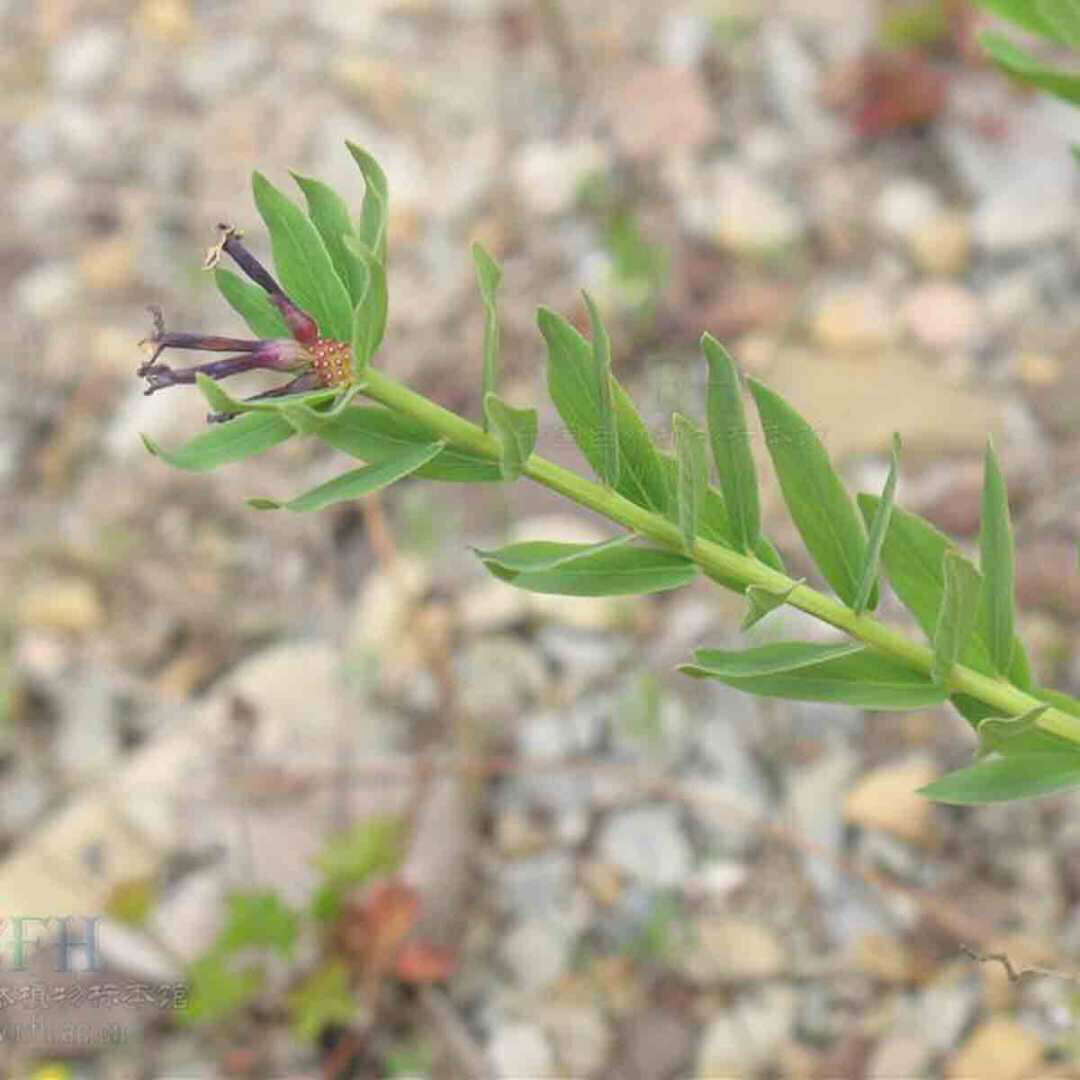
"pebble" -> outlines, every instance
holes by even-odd
[[[690,950],[681,959],[679,970],[695,983],[704,984],[750,981],[774,978],[782,974],[786,966],[786,958],[783,946],[773,931],[763,923],[743,918],[706,915],[694,920]]]
[[[907,295],[902,305],[901,312],[909,333],[920,344],[929,349],[942,350],[970,347],[976,342],[983,325],[977,299],[971,291],[959,284],[946,280],[932,280],[918,284]]]
[[[574,865],[570,853],[558,851],[510,862],[500,867],[497,874],[497,889],[500,902],[506,910],[531,915],[541,915],[561,906],[565,908],[572,893],[574,880]]]
[[[79,276],[70,264],[58,261],[42,263],[20,277],[15,285],[14,294],[15,303],[35,319],[45,323],[54,318],[77,301],[79,294]]]
[[[960,275],[967,271],[970,260],[972,244],[971,226],[969,216],[957,211],[946,210],[936,214],[916,227],[907,238],[912,257],[919,268],[929,274],[945,276]]]
[[[911,177],[899,177],[890,181],[880,193],[871,210],[872,220],[881,232],[891,238],[907,241],[941,211],[941,199],[936,189],[924,181]]]
[[[735,1005],[710,1021],[704,1031],[697,1058],[696,1075],[701,1080],[713,1080],[720,1077],[746,1076],[770,1063],[781,1044],[787,1040],[794,1024],[796,1005],[795,991],[789,986],[772,986],[738,1000]]]
[[[934,1052],[932,1047],[917,1034],[896,1033],[887,1035],[878,1042],[867,1063],[865,1075],[868,1080],[896,1080],[900,1078],[912,1078],[930,1075]]]
[[[990,255],[1007,255],[1016,254],[1067,237],[1075,227],[1075,202],[1071,193],[1054,188],[1045,192],[1034,191],[1025,186],[995,192],[982,199],[975,209],[972,220],[973,242]]]
[[[527,919],[518,923],[503,937],[499,952],[516,985],[529,992],[537,992],[549,986],[561,977],[567,969],[573,937],[566,927],[553,921],[549,912],[548,916]]]
[[[105,613],[99,591],[93,583],[83,578],[63,577],[31,586],[20,598],[17,610],[17,621],[25,627],[59,631],[75,634],[86,634],[101,626]]]
[[[918,789],[929,783],[939,775],[938,766],[922,755],[876,767],[860,777],[844,798],[842,815],[847,823],[870,829],[877,829],[920,848],[926,849],[934,846],[939,837],[935,804],[918,793]]]
[[[495,1073],[500,1080],[540,1080],[544,1078],[553,1078],[559,1075],[550,1043],[539,1025],[526,1022],[513,1022],[500,1027],[493,1033],[487,1048],[488,1055]]]
[[[600,144],[590,139],[569,140],[541,140],[528,143],[519,150],[510,168],[518,195],[527,209],[537,216],[551,217],[566,213],[572,208],[579,196],[582,183],[591,175],[602,172],[606,167],[606,158]]]
[[[947,1063],[945,1073],[948,1080],[969,1080],[974,1077],[984,1080],[1024,1080],[1035,1075],[1043,1060],[1043,1044],[1036,1034],[1012,1019],[1005,1017],[993,1017],[980,1024]]]
[[[598,1008],[582,1003],[570,1005],[555,1005],[543,1009],[540,1018],[553,1046],[564,1075],[582,1079],[599,1075],[607,1062],[614,1042],[613,1031]]]
[[[639,883],[656,888],[672,888],[682,884],[692,867],[692,852],[682,829],[677,808],[669,804],[658,804],[619,811],[612,813],[601,829],[597,848],[605,860]]]
[[[122,71],[121,56],[124,47],[122,37],[115,31],[103,25],[90,24],[83,29],[62,39],[53,52],[50,62],[51,75],[55,84],[68,93],[75,95],[91,94],[105,86],[108,80]]]
[[[888,304],[882,294],[870,286],[855,285],[842,287],[832,290],[823,297],[814,313],[812,327],[816,341],[825,349],[859,353],[876,351],[887,346],[896,338],[896,322],[893,305]]]

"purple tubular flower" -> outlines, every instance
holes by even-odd
[[[205,266],[210,269],[218,263],[222,252],[226,252],[251,279],[265,290],[269,298],[282,314],[293,338],[255,340],[167,331],[160,308],[152,307],[154,332],[140,344],[150,350],[150,358],[139,367],[137,374],[147,380],[146,395],[171,386],[194,384],[199,373],[215,379],[251,370],[263,369],[295,373],[289,383],[258,395],[253,400],[346,385],[351,379],[351,346],[346,343],[320,337],[316,321],[287,296],[272,276],[240,242],[238,231],[222,224],[222,237],[207,255]],[[233,353],[227,358],[178,369],[158,361],[161,354],[169,349]],[[229,414],[214,414],[210,420],[229,420]]]

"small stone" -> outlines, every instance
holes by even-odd
[[[122,67],[121,61],[122,39],[116,32],[103,25],[91,24],[78,32],[61,39],[51,58],[52,77],[56,84],[68,93],[80,95],[90,93],[104,86]]]
[[[194,20],[189,6],[186,0],[145,0],[139,7],[137,16],[138,24],[145,33],[164,42],[173,43],[183,42],[191,36],[194,28]]]
[[[760,922],[734,917],[719,918],[707,915],[695,920],[691,936],[692,946],[682,960],[679,968],[691,980],[700,984],[747,981],[774,978],[784,972],[786,961],[783,946],[771,929]]]
[[[617,902],[623,891],[622,880],[618,870],[610,864],[601,860],[588,859],[579,864],[578,875],[583,887],[596,904],[602,908],[609,908]]]
[[[522,921],[507,934],[501,943],[500,954],[516,985],[530,992],[542,990],[558,980],[565,972],[569,962],[572,937],[565,927],[555,924],[548,918],[535,917]]]
[[[921,283],[909,292],[902,306],[902,314],[909,332],[919,343],[928,348],[941,350],[970,347],[974,342],[982,325],[978,302],[970,291],[961,285],[943,280]]]
[[[1042,353],[1022,352],[1014,359],[1013,366],[1017,377],[1025,384],[1032,387],[1047,387],[1057,384],[1062,375],[1062,364],[1058,358]]]
[[[773,986],[738,1001],[733,1008],[722,1013],[710,1023],[703,1034],[697,1061],[696,1075],[700,1080],[749,1075],[770,1062],[780,1045],[787,1040],[795,1021],[796,1001],[794,990],[786,986]]]
[[[928,273],[946,276],[963,274],[968,266],[972,246],[970,222],[966,214],[954,211],[942,211],[924,222],[914,230],[908,238],[911,254],[919,268]]]
[[[839,289],[825,296],[816,311],[813,320],[813,332],[818,342],[827,349],[856,352],[867,352],[881,349],[893,341],[896,335],[896,325],[893,311],[879,292],[867,286],[852,286]]]
[[[879,194],[872,211],[873,220],[878,229],[888,236],[899,239],[909,239],[939,212],[941,205],[940,197],[935,189],[925,182],[911,177],[899,177],[891,181]]]
[[[100,626],[104,618],[104,610],[97,588],[90,582],[81,578],[60,578],[31,587],[20,599],[17,618],[21,625],[33,628],[55,630],[76,634],[85,634]]]
[[[650,65],[637,62],[625,69],[625,73],[606,79],[606,118],[613,138],[622,155],[634,159],[646,159],[681,151],[692,151],[709,139],[717,119],[697,72],[689,68]],[[671,124],[672,114],[679,117],[679,124]]]
[[[566,213],[573,207],[579,195],[582,183],[592,174],[604,171],[606,164],[605,156],[599,144],[589,138],[570,141],[541,140],[526,144],[518,153],[512,165],[512,174],[520,197],[527,208],[538,216],[548,217]]]
[[[69,264],[60,262],[46,262],[32,269],[18,279],[14,290],[16,303],[35,319],[44,322],[54,318],[78,299],[79,279],[73,268]]]
[[[908,951],[903,944],[894,937],[879,933],[870,932],[862,935],[855,943],[854,956],[855,965],[861,971],[875,979],[883,982],[903,984],[909,981],[912,976],[912,964]]]
[[[768,182],[739,166],[721,162],[700,174],[680,165],[672,166],[674,184],[680,189],[680,209],[687,227],[695,234],[723,248],[749,256],[768,256],[782,251],[801,240],[807,225],[799,210]]]
[[[946,1076],[951,1080],[968,1080],[977,1076],[981,1080],[1026,1080],[1036,1074],[1043,1060],[1043,1044],[1038,1036],[1012,1019],[996,1016],[981,1023],[946,1064]]]
[[[544,1010],[541,1018],[551,1040],[564,1075],[579,1078],[585,1078],[598,1075],[606,1064],[613,1045],[613,1034],[599,1009],[583,1004],[553,1006]]]
[[[565,908],[572,892],[574,869],[571,857],[567,852],[557,851],[517,860],[504,865],[498,871],[497,886],[500,902],[506,910],[518,913],[541,915],[561,905]]]
[[[918,793],[918,789],[933,781],[939,773],[936,767],[928,758],[916,757],[880,766],[863,775],[850,790],[844,802],[843,813],[845,822],[865,828],[878,829],[918,847],[929,848],[936,843],[938,836],[934,804]]]
[[[535,854],[550,845],[550,838],[547,831],[541,827],[527,814],[513,808],[497,814],[494,829],[496,845],[502,854],[515,858]]]
[[[940,970],[926,985],[916,999],[914,1011],[914,1029],[923,1034],[935,1053],[944,1053],[954,1049],[979,1007],[980,1001],[978,978],[968,961],[958,961]]]
[[[916,1034],[894,1033],[883,1037],[875,1048],[867,1064],[865,1075],[868,1080],[894,1080],[905,1077],[915,1078],[930,1075],[934,1052],[932,1047]]]
[[[603,858],[630,877],[647,886],[669,888],[681,885],[692,867],[692,852],[685,836],[675,807],[667,804],[643,806],[613,813],[602,829],[598,847]]]
[[[90,290],[99,293],[112,293],[129,287],[136,277],[136,256],[131,244],[124,237],[111,237],[91,244],[82,254],[79,261],[81,276]]]
[[[1074,199],[1069,189],[1055,187],[1044,192],[1017,184],[993,193],[984,198],[975,210],[972,222],[973,236],[976,244],[991,254],[1005,254],[1025,251],[1067,236],[1075,227]]]
[[[541,1028],[535,1024],[524,1022],[513,1022],[498,1028],[493,1034],[487,1048],[492,1067],[497,1077],[512,1080],[551,1078],[559,1075],[551,1048]]]
[[[507,586],[504,582],[489,578],[463,596],[459,604],[458,615],[462,629],[471,635],[506,630],[525,620],[528,613],[527,593]]]

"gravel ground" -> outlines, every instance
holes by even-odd
[[[905,438],[900,501],[971,545],[976,541],[983,441],[995,435],[1016,510],[1023,631],[1042,681],[1075,693],[1079,686],[1080,396],[1076,161],[1080,113],[1018,90],[979,62],[962,4],[939,27],[933,5],[864,2],[411,0],[235,3],[231,0],[0,0],[3,352],[0,398],[0,902],[7,918],[102,914],[101,954],[112,985],[181,984],[215,938],[236,889],[268,889],[297,909],[311,903],[327,838],[374,815],[405,814],[410,826],[401,875],[422,898],[418,932],[456,957],[451,980],[418,991],[391,977],[317,1038],[290,1025],[289,995],[327,950],[307,931],[289,963],[271,962],[259,999],[226,1022],[194,1028],[130,996],[73,1005],[42,996],[72,976],[16,969],[9,926],[0,937],[0,1069],[5,1076],[186,1077],[224,1076],[981,1077],[1080,1076],[1074,978],[1080,959],[1080,839],[1065,796],[974,812],[927,804],[913,790],[970,757],[973,741],[961,720],[936,710],[902,716],[753,701],[675,673],[693,646],[739,641],[740,605],[704,585],[641,601],[526,596],[486,578],[469,551],[514,536],[603,539],[603,527],[521,483],[482,492],[408,481],[383,501],[389,542],[354,508],[292,518],[253,514],[243,497],[291,495],[341,470],[330,451],[300,441],[206,477],[172,472],[144,452],[139,433],[174,444],[200,428],[205,410],[195,394],[143,395],[134,373],[154,302],[175,327],[241,333],[198,265],[220,219],[236,222],[265,251],[247,182],[256,167],[284,186],[292,167],[359,195],[346,137],[374,151],[391,180],[391,324],[381,363],[453,407],[478,416],[482,317],[467,250],[479,238],[501,259],[505,396],[519,403],[544,401],[538,302],[584,320],[580,288],[594,293],[612,328],[617,369],[661,439],[674,409],[699,416],[704,376],[695,341],[705,328],[800,408],[859,490],[880,490],[892,431]],[[792,568],[810,572],[772,486],[765,493],[767,521]],[[759,640],[821,632],[795,612],[777,611],[756,630]],[[574,462],[551,406],[541,405],[541,451]],[[992,953],[1065,973],[1010,981]],[[117,914],[136,885],[150,897],[132,926]]]

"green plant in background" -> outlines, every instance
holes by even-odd
[[[1073,0],[976,0],[979,6],[1013,23],[1025,31],[1052,44],[1071,50],[1080,46],[1080,6]],[[1012,37],[990,30],[984,30],[979,37],[980,42],[995,62],[1012,76],[1073,104],[1080,104],[1080,74],[1046,64],[1026,49],[1016,44]]]
[[[201,472],[266,451],[294,437],[316,438],[365,464],[290,500],[252,499],[253,507],[306,512],[369,494],[407,476],[454,483],[503,483],[524,476],[609,519],[623,531],[600,544],[525,542],[476,553],[491,574],[522,590],[582,596],[644,594],[680,588],[702,576],[747,596],[750,622],[783,603],[809,613],[847,636],[832,642],[782,641],[744,650],[700,649],[682,671],[762,696],[841,703],[868,710],[916,709],[950,702],[981,735],[981,757],[924,789],[932,798],[964,804],[1012,799],[1080,786],[1080,701],[1038,685],[1015,631],[1013,543],[1006,492],[993,446],[987,445],[978,568],[932,524],[894,505],[898,445],[883,494],[850,496],[812,427],[779,395],[754,379],[747,382],[788,511],[828,590],[792,578],[762,529],[758,485],[739,375],[729,354],[707,334],[701,341],[709,372],[702,432],[693,419],[677,418],[674,454],[657,446],[630,396],[612,375],[609,340],[595,305],[585,297],[592,324],[591,343],[557,313],[541,308],[537,323],[547,346],[549,396],[597,479],[591,480],[535,454],[536,411],[510,408],[497,395],[497,266],[478,248],[476,258],[487,318],[484,400],[488,431],[390,378],[372,363],[385,330],[387,188],[382,172],[368,155],[350,145],[367,183],[360,220],[353,222],[339,197],[319,183],[299,178],[309,213],[255,174],[255,201],[270,234],[275,266],[287,293],[227,228],[209,263],[229,254],[255,285],[217,268],[222,293],[260,337],[252,341],[167,333],[159,319],[149,340],[154,356],[141,370],[151,392],[173,384],[196,383],[220,422],[179,449],[167,450],[146,439],[148,449],[179,469]],[[217,379],[253,367],[287,368],[293,378],[285,387],[245,402],[229,396]],[[916,641],[874,617],[884,576],[926,637]],[[167,347],[235,352],[239,355],[175,372],[157,360]]]

